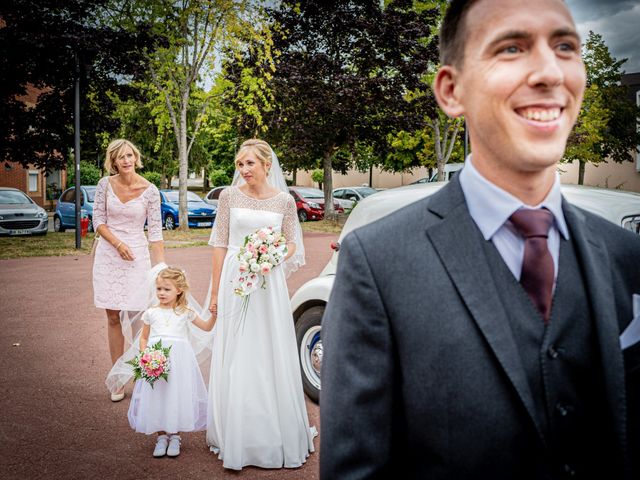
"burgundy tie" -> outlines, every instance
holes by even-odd
[[[524,256],[523,261],[520,282],[523,287],[544,318],[545,325],[549,321],[551,306],[554,276],[554,263],[547,244],[548,233],[553,221],[553,214],[548,209],[519,209],[510,218],[511,222],[525,240]]]

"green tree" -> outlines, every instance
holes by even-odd
[[[433,98],[424,97],[411,104],[402,100],[404,92],[416,89],[421,78],[438,55],[434,44],[426,42],[438,14],[433,8],[417,13],[406,1],[375,2],[360,0],[321,2],[317,0],[306,0],[297,2],[285,1],[272,13],[281,33],[274,36],[274,47],[284,60],[278,63],[271,84],[275,105],[269,115],[269,138],[287,152],[283,163],[289,168],[314,168],[317,158],[322,160],[326,215],[332,216],[332,174],[335,160],[345,158],[344,151],[352,152],[347,158],[355,159],[358,145],[378,146],[380,151],[387,148],[385,140],[389,132],[402,129],[409,130],[422,123],[423,112],[434,108]]]
[[[590,31],[583,48],[583,57],[587,74],[587,87],[583,106],[574,131],[568,142],[568,152],[565,156],[566,160],[580,159],[579,170],[579,184],[583,182],[586,163],[598,163],[604,160],[611,160],[615,162],[634,161],[637,147],[640,142],[640,132],[637,128],[637,120],[640,116],[640,108],[628,98],[628,88],[621,83],[622,67],[627,59],[618,60],[612,56],[601,35]]]
[[[585,167],[587,163],[597,164],[606,161],[600,150],[611,114],[610,110],[605,106],[603,96],[600,89],[596,83],[592,83],[586,90],[578,119],[568,140],[564,158],[564,161],[579,161],[578,184],[582,186],[584,179]]]
[[[217,66],[223,62],[223,55],[234,55],[246,45],[245,40],[248,36],[259,36],[259,12],[248,3],[240,0],[181,0],[177,2],[170,0],[139,0],[133,6],[124,1],[119,4],[130,13],[130,29],[141,19],[153,25],[153,30],[164,40],[154,49],[148,49],[147,60],[151,77],[150,83],[155,90],[149,97],[159,96],[164,101],[165,119],[171,127],[176,144],[179,169],[179,215],[185,219],[188,212],[186,195],[190,155],[200,149],[202,166],[207,163],[206,150],[196,145],[196,141],[208,119],[208,108],[211,103],[219,100],[214,90],[207,90],[201,86],[212,78]],[[188,230],[188,223],[182,222],[179,229]]]

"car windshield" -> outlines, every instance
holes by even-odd
[[[26,195],[23,192],[10,190],[6,190],[4,191],[0,191],[0,204],[33,204],[32,200]]]
[[[167,201],[174,203],[179,203],[179,191],[171,191],[167,192],[163,192],[166,197]],[[188,202],[200,202],[202,201],[199,196],[192,192],[187,192],[187,198]]]
[[[92,203],[94,202],[94,199],[96,188],[95,186],[85,186],[84,189],[86,191],[87,195],[87,202]]]
[[[296,190],[299,195],[305,198],[318,198],[322,199],[324,198],[324,194],[322,190],[314,188],[297,188]]]
[[[354,190],[357,190],[363,197],[367,197],[375,193],[377,193],[377,190],[374,189],[369,187],[361,187]]]

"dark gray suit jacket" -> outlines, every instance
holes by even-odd
[[[525,372],[498,291],[479,242],[484,241],[469,214],[457,177],[438,193],[353,232],[342,243],[336,280],[323,320],[323,359],[321,405],[321,479],[390,477],[401,468],[410,472],[410,478],[474,479],[493,478],[548,478],[548,458]],[[611,471],[629,473],[630,441],[637,442],[640,374],[640,350],[621,352],[618,337],[632,318],[632,293],[640,293],[640,237],[565,202],[563,208],[581,264],[595,325],[605,376],[607,411],[615,437],[612,442],[617,458],[604,458],[602,462],[612,462]],[[635,405],[628,405],[632,394]]]

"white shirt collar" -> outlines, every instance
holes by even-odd
[[[554,216],[554,224],[560,233],[566,240],[570,237],[562,209],[562,195],[560,186],[559,173],[556,174],[553,186],[545,199],[538,205],[532,207],[524,204],[521,200],[495,185],[482,176],[473,165],[471,155],[466,158],[465,166],[459,174],[459,180],[471,216],[479,228],[485,240],[490,240],[493,236],[505,223],[514,212],[521,208],[547,208]]]

